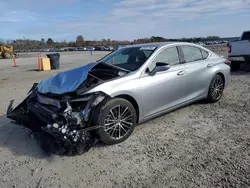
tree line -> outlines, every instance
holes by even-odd
[[[54,48],[74,47],[93,46],[106,46],[125,45],[142,43],[159,42],[177,41],[190,42],[197,42],[209,40],[232,40],[236,38],[234,37],[228,38],[224,38],[224,39],[217,36],[200,37],[192,38],[169,39],[168,39],[158,36],[153,36],[149,38],[144,38],[136,39],[132,41],[124,40],[118,41],[120,40],[103,39],[98,41],[94,40],[90,41],[91,40],[84,40],[84,38],[82,35],[78,35],[75,41],[68,41],[64,40],[59,42],[55,41],[52,38],[48,38],[46,41],[43,37],[41,40],[39,40],[21,39],[1,41],[0,42],[3,45],[13,45],[15,50],[35,49]]]

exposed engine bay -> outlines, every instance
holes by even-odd
[[[87,150],[98,141],[98,136],[94,133],[99,127],[99,125],[95,124],[94,117],[94,113],[100,113],[100,107],[107,102],[110,98],[107,94],[100,92],[85,94],[90,89],[109,80],[125,75],[127,72],[118,69],[111,66],[106,65],[102,63],[98,63],[89,71],[87,73],[86,79],[78,86],[76,90],[60,94],[54,93],[43,93],[39,92],[38,85],[36,82],[29,92],[25,100],[15,108],[13,108],[13,104],[14,100],[11,101],[6,114],[7,117],[28,128],[36,134],[43,149],[48,152],[52,152],[56,154],[66,154],[71,155],[80,154]]]

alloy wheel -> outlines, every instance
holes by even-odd
[[[213,85],[212,86],[212,97],[216,100],[220,99],[222,95],[224,87],[223,80],[222,81],[221,77],[217,77],[214,81]]]
[[[118,140],[122,138],[128,134],[133,125],[132,113],[128,107],[120,105],[117,105],[110,110],[104,121],[104,130],[110,138]]]

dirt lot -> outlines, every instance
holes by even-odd
[[[113,146],[106,146],[99,144],[83,155],[72,157],[46,156],[41,150],[28,131],[10,122],[1,115],[0,122],[0,184],[2,188],[16,187],[20,188],[27,187],[102,187],[202,187],[250,187],[250,79],[250,75],[243,72],[232,73],[231,82],[220,102],[213,104],[208,104],[200,102],[175,111],[137,126],[132,136],[124,142]],[[41,72],[34,71],[37,65],[37,58],[21,58],[17,60],[19,67],[13,69],[11,60],[0,60],[0,113],[4,112],[9,100],[15,98],[19,101],[25,96],[32,83],[56,72],[57,71]],[[102,52],[97,52],[92,56],[84,52],[75,54],[65,53],[61,55],[61,70],[87,63],[104,55]],[[220,54],[227,56],[226,49],[221,47],[210,47]]]

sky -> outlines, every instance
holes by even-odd
[[[0,5],[2,13],[0,18],[1,32],[0,38],[5,40],[10,39],[25,38],[32,39],[51,38],[56,41],[74,41],[77,35],[82,35],[87,40],[98,40],[110,38],[112,40],[135,40],[133,39],[155,36],[161,36],[167,38],[174,38],[208,36],[219,36],[223,37],[240,36],[243,30],[250,30],[250,0],[38,0],[11,0],[5,1],[1,0]]]

